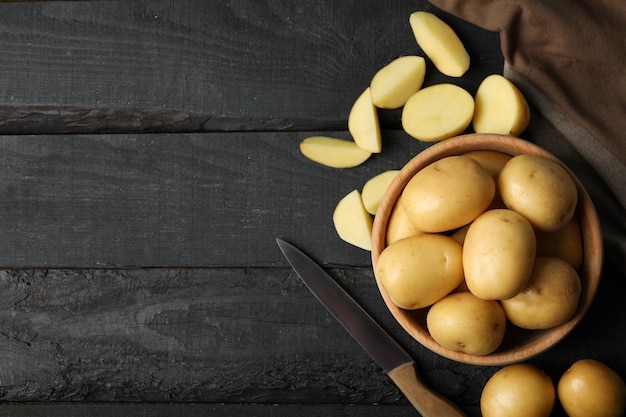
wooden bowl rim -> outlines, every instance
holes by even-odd
[[[576,213],[580,220],[583,243],[583,263],[578,272],[582,283],[582,294],[576,314],[568,322],[550,329],[532,331],[532,337],[523,345],[496,351],[488,355],[479,356],[451,350],[435,342],[425,328],[415,324],[410,311],[399,308],[393,303],[379,279],[375,277],[380,292],[388,308],[396,320],[411,336],[428,349],[446,358],[463,363],[478,365],[499,366],[525,361],[546,351],[564,339],[580,322],[590,307],[595,296],[600,281],[603,259],[603,243],[600,225],[596,210],[589,195],[577,177],[562,161],[546,150],[526,140],[514,137],[495,134],[480,134],[472,133],[448,139],[430,146],[412,159],[404,166],[389,187],[382,199],[375,217],[372,232],[372,249],[371,253],[374,270],[379,256],[386,245],[386,229],[389,217],[398,196],[416,172],[439,159],[449,156],[462,154],[473,151],[496,151],[510,155],[528,154],[546,157],[559,163],[572,177],[578,190],[578,203]]]

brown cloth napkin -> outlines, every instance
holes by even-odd
[[[503,75],[510,79],[522,90],[532,107],[531,122],[524,136],[550,151],[565,162],[581,180],[589,192],[598,211],[605,239],[605,276],[607,269],[626,279],[626,196],[626,1],[616,0],[429,0],[437,7],[487,30],[499,32],[504,62]]]

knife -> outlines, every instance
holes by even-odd
[[[372,357],[403,393],[418,412],[425,417],[465,417],[464,413],[448,400],[431,390],[418,376],[413,359],[348,293],[313,260],[293,245],[277,237],[276,241],[280,249],[289,263],[309,289],[330,312]]]

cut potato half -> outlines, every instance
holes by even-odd
[[[348,129],[356,145],[365,150],[372,153],[380,153],[382,149],[382,142],[377,109],[372,102],[371,91],[369,86],[357,99],[353,105],[348,117]]]
[[[360,148],[352,141],[330,137],[322,136],[315,136],[304,139],[300,144],[300,151],[304,156],[313,161],[323,165],[335,168],[351,168],[359,165],[366,161],[371,155],[371,153]]]
[[[524,96],[512,82],[499,74],[494,74],[485,78],[478,87],[475,97],[475,111],[472,123],[475,133],[489,133],[518,136],[525,130],[529,123],[530,117],[530,111],[528,103]]]
[[[418,44],[440,72],[451,77],[460,77],[468,70],[470,63],[470,58],[464,46],[459,38],[451,27],[434,14],[428,12],[420,11],[411,14],[409,20],[413,33]]]
[[[396,109],[402,107],[411,95],[418,91],[421,87],[425,78],[426,68],[425,58],[418,56],[403,56],[391,62],[377,72],[372,79],[370,86],[372,99],[373,104],[377,107],[387,109]]]
[[[362,249],[370,251],[372,246],[372,232],[373,220],[371,215],[367,211],[363,203],[361,195],[358,190],[353,190],[338,202],[333,214],[333,222],[337,233],[342,240]]]
[[[474,112],[474,99],[467,91],[460,87],[452,84],[444,83],[434,85],[421,89],[408,99],[402,111],[402,125],[405,131],[414,138],[426,142],[435,142],[455,136],[463,132],[471,123]]]
[[[364,205],[367,211],[371,214],[375,215],[382,198],[389,186],[399,172],[399,170],[389,170],[375,176],[368,180],[364,185],[361,194]]]

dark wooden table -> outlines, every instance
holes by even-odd
[[[377,69],[400,55],[421,54],[407,22],[411,11],[435,11],[459,33],[473,59],[470,73],[452,81],[473,92],[485,75],[503,72],[499,37],[438,11],[425,1],[335,1],[103,0],[91,1],[0,2],[0,416],[208,416],[412,416],[416,413],[387,377],[297,279],[274,243],[275,236],[288,239],[312,255],[414,356],[424,380],[475,417],[482,385],[497,369],[453,363],[422,348],[394,323],[375,287],[369,254],[339,240],[332,225],[331,214],[338,199],[384,169],[398,168],[425,147],[401,131],[398,111],[381,112],[385,151],[356,169],[336,170],[313,164],[298,153],[299,140],[318,133],[348,138],[346,119],[351,106]],[[625,276],[605,276],[597,301],[583,323],[556,348],[532,360],[555,378],[579,357],[596,357],[626,376],[626,327],[622,305]],[[433,71],[428,71],[426,84],[451,80]]]

